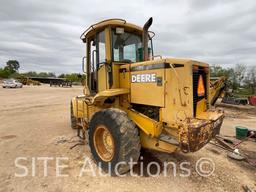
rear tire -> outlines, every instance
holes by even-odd
[[[77,129],[78,125],[77,127],[77,122],[78,122],[76,117],[74,115],[73,106],[71,101],[70,106],[70,116],[71,128],[73,129]]]
[[[138,130],[133,122],[130,120],[125,112],[119,109],[109,108],[95,113],[92,118],[89,124],[89,132],[88,130],[89,138],[89,145],[94,159],[99,166],[106,172],[113,176],[126,173],[130,168],[129,161],[137,162],[139,157],[141,148],[139,135]],[[99,128],[103,130],[104,129],[110,135],[109,138],[112,138],[112,142],[106,141],[106,140],[103,136],[102,142],[97,136]],[[110,158],[105,158],[104,154],[101,154],[104,149],[103,143],[106,147],[107,142],[113,145],[112,155],[106,157]],[[108,165],[111,164],[111,167]]]

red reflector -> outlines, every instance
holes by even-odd
[[[202,75],[200,75],[199,78],[198,82],[197,95],[200,97],[205,95],[205,89]]]

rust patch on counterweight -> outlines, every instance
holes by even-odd
[[[195,119],[187,119],[187,121],[183,124],[180,127],[179,135],[180,145],[181,150],[186,153],[189,152],[193,152],[197,151],[207,144],[214,137],[219,134],[221,125],[222,125],[223,120],[223,116],[220,117],[220,118],[215,121],[211,121]]]

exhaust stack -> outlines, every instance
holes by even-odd
[[[148,58],[148,30],[151,25],[152,25],[153,19],[151,16],[148,21],[144,24],[143,29],[143,46],[144,52],[143,50],[144,54],[144,61],[150,60]]]

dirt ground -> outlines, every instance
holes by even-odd
[[[88,145],[79,145],[71,149],[69,149],[77,143],[76,131],[70,128],[69,105],[71,98],[82,93],[82,87],[65,88],[53,87],[49,87],[49,84],[37,87],[25,87],[21,89],[0,89],[0,192],[18,191],[37,192],[44,191],[55,192],[68,191],[66,192],[89,191],[123,191],[121,192],[164,191],[242,191],[242,185],[247,185],[255,189],[256,187],[256,168],[245,162],[240,162],[227,158],[227,152],[208,143],[202,150],[192,154],[183,154],[178,152],[173,154],[167,154],[155,152],[150,153],[147,151],[143,153],[144,159],[141,161],[148,165],[153,160],[160,162],[173,162],[179,164],[185,161],[192,163],[188,166],[191,171],[191,175],[186,177],[182,176],[182,170],[178,169],[176,175],[173,173],[174,168],[170,168],[167,175],[162,172],[159,176],[153,177],[147,175],[118,177],[102,176],[98,175],[94,176],[88,172],[84,172],[81,178],[79,175],[84,164],[84,158],[92,159]],[[238,111],[226,110],[226,117],[221,132],[223,135],[232,136],[236,135],[234,127],[238,125],[246,126],[250,128],[256,128],[256,114]],[[195,170],[195,163],[202,157],[212,159],[215,164],[215,169],[212,175],[205,177],[200,176]],[[256,145],[255,141],[248,141],[241,146],[255,159]],[[56,162],[59,157],[69,158],[60,161],[68,167],[61,169],[62,173],[67,175],[67,177],[56,177]],[[19,157],[23,157],[19,164],[28,168],[28,176],[19,177],[23,169],[15,165],[15,159]],[[47,176],[44,176],[43,162],[37,159],[41,157],[50,157],[47,168]],[[97,170],[96,165],[93,163],[93,168]]]

